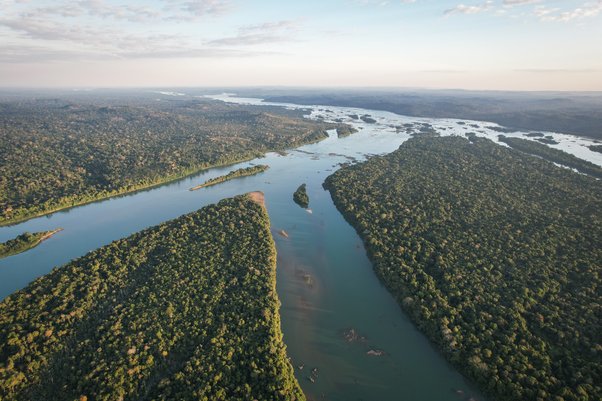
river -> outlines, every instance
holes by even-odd
[[[416,330],[374,274],[360,238],[337,211],[322,183],[340,164],[363,160],[371,155],[391,152],[410,137],[403,125],[424,126],[428,124],[444,135],[472,132],[495,140],[500,133],[490,128],[496,124],[483,122],[405,117],[386,112],[341,107],[284,105],[308,110],[308,117],[349,122],[360,130],[347,138],[338,138],[333,131],[325,141],[291,150],[287,155],[271,153],[262,158],[232,166],[212,169],[178,181],[145,191],[93,203],[30,220],[17,225],[0,228],[0,242],[26,232],[44,231],[62,227],[63,231],[28,252],[0,260],[0,297],[5,297],[51,269],[112,241],[234,195],[259,190],[264,192],[278,252],[277,288],[281,303],[282,331],[298,380],[310,400],[350,401],[357,400],[386,401],[454,401],[485,398],[437,353],[423,335]],[[208,179],[251,164],[267,164],[271,168],[264,173],[231,181],[192,192],[187,189]],[[556,133],[546,133],[560,143],[555,146],[602,166],[602,156],[587,149],[591,140]],[[293,204],[292,193],[302,182],[307,184],[311,213]],[[262,104],[259,99],[245,99],[223,94],[211,98],[247,104]],[[354,115],[370,115],[376,122],[370,123],[355,119]],[[280,229],[289,233],[288,239],[277,234]],[[317,367],[317,377],[313,382],[308,379]],[[507,136],[523,136],[527,133],[515,132]],[[383,352],[380,356],[370,355],[370,351]]]

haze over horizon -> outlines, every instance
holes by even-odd
[[[602,85],[602,0],[342,0],[293,2],[224,0],[160,0],[138,1],[98,0],[54,1],[0,0],[0,87],[152,87],[221,86],[322,86],[444,88],[487,90],[536,90],[601,91]]]

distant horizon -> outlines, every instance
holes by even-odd
[[[140,90],[181,89],[215,90],[219,89],[224,90],[234,89],[278,90],[339,90],[343,91],[347,90],[360,91],[406,92],[413,91],[436,92],[464,92],[471,93],[484,92],[540,94],[569,93],[596,94],[602,95],[602,89],[598,90],[526,90],[500,89],[474,89],[443,87],[422,87],[400,86],[323,86],[275,85],[261,85],[249,84],[245,85],[228,86],[226,85],[198,85],[176,86],[155,85],[141,86],[0,86],[0,92],[5,91],[68,91],[79,92],[101,90],[113,90],[117,91]]]
[[[265,87],[269,86],[300,87],[378,87],[504,91],[602,91],[602,0],[309,0],[301,2],[222,0],[38,0],[34,2],[18,0],[0,0],[0,87],[70,88],[167,87]]]

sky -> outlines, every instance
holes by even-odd
[[[223,0],[154,0],[134,1],[112,0],[0,0],[0,87],[138,87],[249,86],[379,87],[514,90],[602,90],[602,0]]]

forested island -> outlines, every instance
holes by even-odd
[[[269,151],[279,151],[328,138],[327,129],[336,128],[336,124],[327,124],[304,119],[301,111],[229,104],[196,98],[158,100],[151,95],[102,96],[98,94],[88,96],[82,95],[77,96],[0,98],[0,225],[10,224],[61,209],[124,193],[146,188],[179,178],[210,167],[230,164],[257,157]]]
[[[349,125],[344,124],[340,124],[336,129],[337,137],[341,138],[349,136],[359,131]]]
[[[295,203],[297,203],[300,207],[304,208],[308,208],[309,206],[309,196],[307,195],[306,188],[306,184],[304,183],[305,184],[301,184],[293,194],[293,199]]]
[[[599,153],[602,153],[602,145],[590,145],[588,148],[592,151]]]
[[[602,398],[602,365],[600,297],[602,248],[602,184],[594,179],[556,166],[549,162],[474,136],[471,141],[460,137],[417,137],[409,140],[393,153],[341,169],[329,177],[325,184],[338,208],[364,240],[376,273],[415,323],[450,361],[496,400],[534,400],[574,401],[595,400]]]
[[[256,201],[245,195],[226,200],[112,243],[58,268],[0,302],[0,399],[7,400],[121,400],[127,399],[185,400],[305,400],[287,359],[280,329],[279,304],[276,292],[276,252],[266,210],[260,203],[261,194],[254,194]]]
[[[31,233],[26,232],[12,239],[0,244],[0,259],[27,251],[39,245],[43,241],[49,238],[58,232],[62,231],[62,229],[57,229],[55,230]]]
[[[242,168],[232,171],[225,175],[219,176],[208,180],[201,184],[189,189],[192,191],[211,186],[228,181],[233,179],[238,178],[255,175],[264,172],[270,168],[266,165],[257,165],[244,168]]]
[[[573,168],[582,173],[590,175],[597,178],[602,179],[602,169],[601,167],[563,151],[532,141],[520,138],[507,137],[503,135],[499,135],[499,140],[507,144],[517,150],[543,158],[549,161]]]

